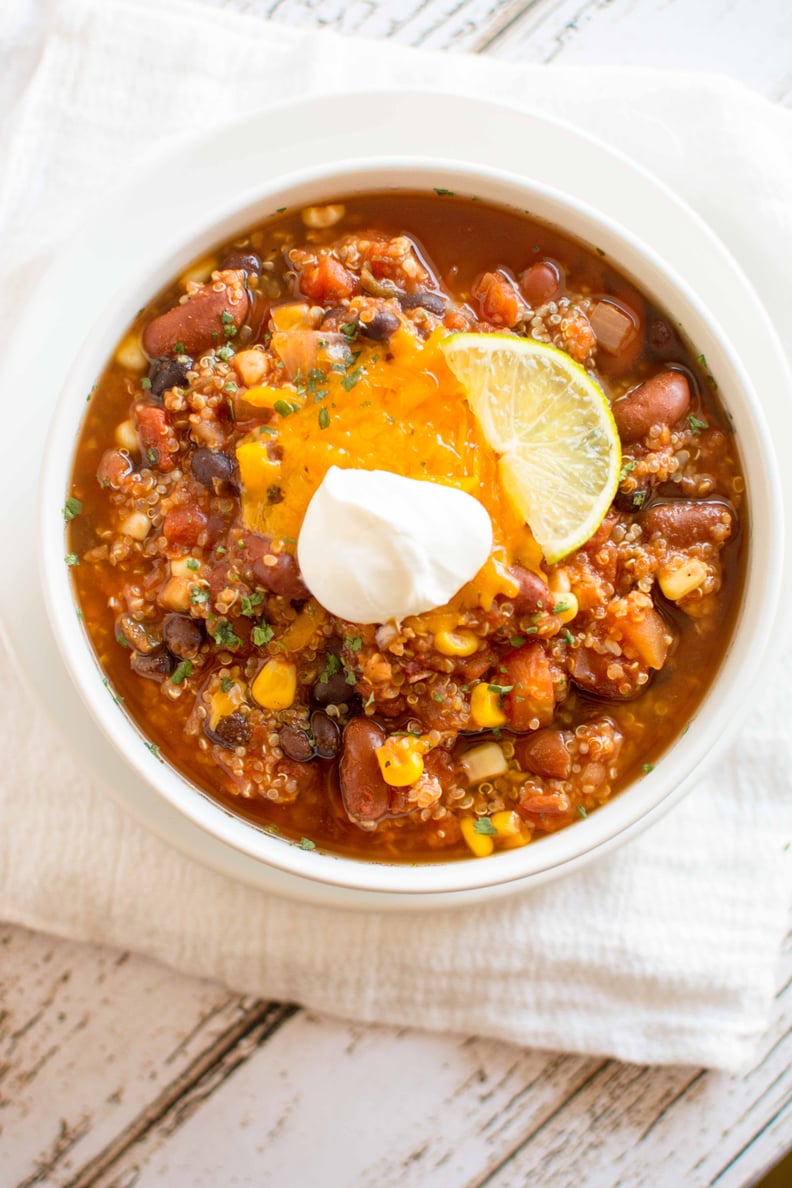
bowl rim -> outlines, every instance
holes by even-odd
[[[761,406],[742,364],[715,320],[684,279],[641,239],[586,202],[524,174],[452,159],[400,156],[363,157],[290,172],[268,180],[203,215],[166,257],[158,250],[139,266],[136,280],[114,294],[82,344],[69,371],[48,436],[42,471],[39,545],[46,606],[67,670],[100,728],[137,774],[192,822],[234,848],[290,874],[358,891],[426,895],[541,881],[591,860],[643,829],[683,796],[744,702],[746,688],[756,679],[770,637],[780,592],[783,533],[777,468]],[[262,207],[287,199],[286,207],[364,191],[437,189],[428,183],[451,180],[492,205],[510,205],[505,199],[476,193],[500,187],[552,207],[558,216],[530,212],[593,247],[605,242],[619,270],[634,275],[619,254],[633,255],[655,272],[655,282],[637,281],[654,297],[658,275],[692,316],[701,320],[719,348],[718,378],[728,369],[731,389],[741,406],[737,415],[741,437],[756,447],[756,472],[749,481],[750,517],[763,523],[763,534],[748,533],[749,559],[742,605],[721,665],[693,719],[704,726],[676,738],[662,755],[650,793],[638,798],[636,781],[584,821],[523,848],[482,860],[471,858],[416,864],[361,860],[319,851],[308,851],[237,816],[141,745],[143,731],[108,697],[105,678],[74,610],[75,597],[63,555],[64,526],[60,513],[66,493],[86,395],[135,310],[200,252],[267,215]],[[596,231],[595,236],[568,229],[570,216]],[[740,687],[721,688],[737,666],[740,671]],[[746,473],[754,466],[752,450],[742,448],[741,457]],[[672,778],[672,757],[684,773]],[[295,196],[304,191],[319,191],[313,198]],[[404,177],[425,178],[405,184]],[[745,655],[736,662],[735,648]]]

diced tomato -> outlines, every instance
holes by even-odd
[[[516,323],[523,304],[517,291],[512,283],[504,274],[497,272],[489,272],[483,274],[473,287],[472,294],[479,302],[482,318],[495,325],[513,327]]]
[[[182,505],[168,512],[163,520],[162,533],[171,545],[183,545],[191,547],[198,543],[199,538],[206,528],[207,524],[207,519],[203,512],[196,508]]]
[[[553,720],[555,704],[553,675],[549,659],[542,644],[535,640],[512,653],[499,668],[498,683],[513,688],[505,695],[503,704],[510,726],[517,731],[526,731],[548,726]]]
[[[305,270],[302,274],[300,284],[302,293],[319,303],[336,302],[352,295],[357,285],[357,280],[334,256],[326,255],[321,257],[316,265]]]
[[[165,472],[172,470],[175,464],[169,446],[174,441],[166,410],[158,405],[147,403],[137,403],[134,409],[134,418],[144,459],[144,464],[157,467],[160,471]]]

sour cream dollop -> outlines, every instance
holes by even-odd
[[[490,514],[475,498],[459,489],[424,480],[411,479],[384,471],[331,467],[311,498],[298,538],[298,558],[304,581],[318,602],[335,616],[360,624],[378,624],[441,607],[475,576],[490,554],[493,538]]]

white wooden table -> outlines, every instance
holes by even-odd
[[[0,1188],[12,1185],[275,1185],[279,1188],[439,1188],[578,1185],[664,1188],[750,1185],[792,1145],[792,943],[782,957],[774,1015],[753,1071],[740,1078],[688,1068],[651,1069],[602,1060],[527,1051],[491,1041],[358,1027],[316,1017],[292,1005],[249,1000],[209,982],[190,979],[127,953],[61,942],[11,927],[0,927]],[[728,72],[782,103],[792,106],[792,6],[785,0],[325,0],[204,0],[304,27],[318,27],[436,49],[482,52],[513,61],[672,66]]]

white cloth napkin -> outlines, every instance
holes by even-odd
[[[789,656],[725,758],[667,818],[617,853],[562,881],[464,911],[392,914],[337,912],[284,901],[235,883],[179,855],[125,817],[98,786],[89,785],[38,709],[27,701],[4,656],[0,658],[0,917],[69,937],[121,945],[244,991],[295,1001],[346,1018],[484,1034],[526,1044],[647,1062],[679,1062],[733,1069],[749,1063],[772,1001],[777,953],[787,922],[792,876],[791,750],[786,724],[792,689]],[[175,0],[74,0],[58,4],[13,1],[5,7],[0,76],[6,118],[0,132],[0,234],[18,259],[35,259],[44,237],[62,235],[87,199],[113,186],[154,145],[279,99],[339,88],[393,85],[463,90],[568,118],[615,144],[665,178],[719,231],[764,295],[787,341],[792,341],[792,305],[786,296],[792,241],[792,117],[726,80],[661,72],[525,68],[309,34]]]

